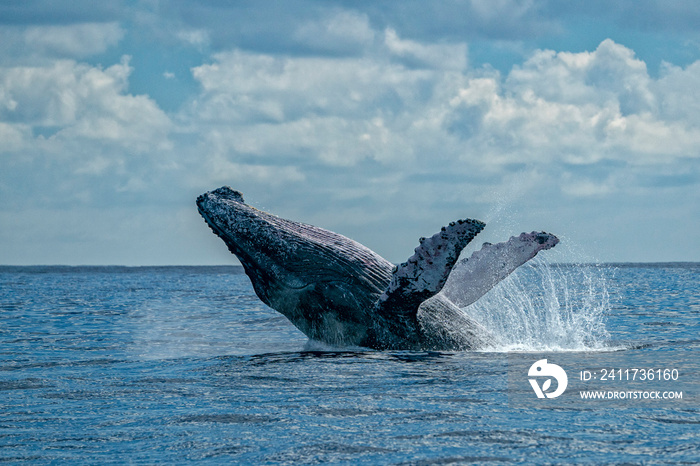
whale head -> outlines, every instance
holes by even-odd
[[[314,226],[280,218],[246,204],[241,193],[227,186],[199,195],[196,202],[200,213],[208,225],[226,244],[231,252],[237,256],[250,280],[257,295],[264,303],[288,317],[297,327],[312,338],[318,333],[320,339],[328,341],[327,334],[351,335],[353,342],[363,337],[347,326],[357,322],[359,328],[366,327],[367,313],[389,283],[393,265],[366,247],[346,237]]]

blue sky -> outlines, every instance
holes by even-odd
[[[0,229],[0,264],[223,264],[236,262],[200,219],[193,201],[198,194],[227,184],[239,190],[250,204],[275,214],[328,228],[364,243],[391,261],[400,262],[410,255],[420,236],[429,236],[451,220],[472,217],[488,223],[476,243],[502,241],[523,231],[544,230],[557,234],[563,242],[547,255],[560,261],[700,261],[700,3],[688,1],[523,1],[361,2],[339,1],[82,1],[34,0],[0,3]]]

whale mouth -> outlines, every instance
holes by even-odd
[[[203,218],[205,222],[212,230],[218,237],[225,238],[225,232],[209,215],[209,214],[202,206],[199,202],[200,198],[198,198],[197,203],[198,211]]]
[[[230,252],[236,256],[255,287],[260,286],[269,287],[269,283],[275,282],[278,289],[298,292],[310,288],[315,284],[287,271],[289,265],[276,257],[283,245],[284,241],[274,235],[270,236],[265,234],[265,230],[270,224],[270,219],[266,213],[246,204],[240,192],[226,186],[202,194],[195,199],[198,211],[207,225],[226,245]],[[261,289],[258,295],[265,303],[269,304],[266,293]]]
[[[196,200],[196,204],[200,213],[204,217],[209,219],[206,223],[210,223],[211,217],[210,212],[215,213],[218,211],[223,214],[224,204],[230,206],[233,202],[246,205],[242,195],[239,191],[234,190],[228,186],[224,186],[215,190],[204,193],[198,196]]]
[[[249,207],[245,202],[241,193],[227,186],[222,187],[202,194],[197,197],[196,202],[197,207],[200,214],[216,235],[224,239],[227,243],[234,240],[226,230],[227,224],[231,223],[230,214],[238,207]]]
[[[231,226],[232,220],[229,216],[238,203],[244,205],[242,194],[226,186],[203,194],[197,197],[196,202],[199,213],[209,227],[216,235],[222,239],[228,248],[238,259],[243,266],[246,272],[258,270],[253,257],[248,251],[246,247],[241,243],[240,238],[236,238],[231,232]]]
[[[227,238],[226,232],[219,224],[215,217],[212,213],[210,208],[211,206],[206,202],[212,200],[208,197],[210,193],[206,193],[199,196],[196,202],[199,213],[207,224],[212,230],[216,235],[223,239]]]

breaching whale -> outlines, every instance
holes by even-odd
[[[462,249],[486,226],[481,220],[463,219],[451,223],[429,238],[422,238],[413,255],[397,267],[368,248],[342,235],[314,226],[281,218],[246,204],[241,193],[227,186],[199,195],[196,202],[200,213],[215,234],[219,236],[241,263],[261,301],[286,317],[310,339],[336,346],[359,346],[378,349],[431,350],[469,350],[489,346],[493,338],[485,328],[469,316],[467,307],[517,268],[541,251],[555,246],[559,241],[554,235],[543,232],[524,233],[498,245],[486,243],[468,259],[458,260]]]

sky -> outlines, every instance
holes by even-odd
[[[555,262],[624,262],[700,261],[700,2],[667,0],[577,1],[536,0],[362,1],[198,1],[176,0],[113,1],[0,0],[0,265],[201,265],[238,263],[198,216],[195,196],[226,184],[240,191],[249,204],[280,216],[324,227],[359,241],[395,263],[407,259],[422,237],[459,218],[476,218],[488,223],[471,248],[532,230],[554,232],[562,242],[546,255]]]

